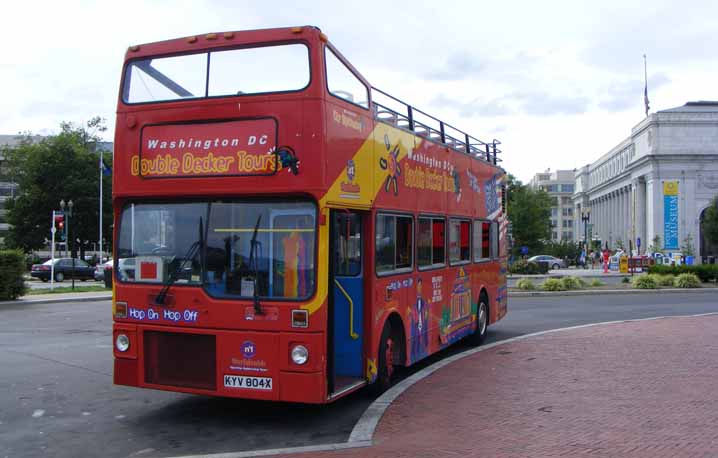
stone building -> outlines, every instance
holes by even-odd
[[[610,248],[615,249],[620,242],[628,249],[630,239],[635,247],[639,237],[642,254],[659,238],[657,249],[665,253],[678,252],[689,243],[694,247],[694,254],[699,257],[718,256],[718,249],[708,243],[702,235],[701,226],[704,213],[712,198],[718,195],[718,102],[700,101],[650,114],[632,129],[631,135],[593,163],[575,171],[574,216],[576,240],[584,241],[585,227],[581,219],[582,211],[590,210],[590,238],[608,243]]]
[[[554,200],[554,204],[551,209],[551,240],[555,242],[564,241],[574,241],[574,207],[572,199],[574,192],[575,182],[573,170],[558,170],[554,171],[546,170],[545,172],[536,174],[530,181],[528,185],[535,190],[545,190]]]

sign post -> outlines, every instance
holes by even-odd
[[[50,286],[51,292],[54,288],[54,262],[55,240],[56,228],[55,223],[56,225],[55,218],[55,212],[54,209],[52,213],[51,230],[51,269],[50,282]]]

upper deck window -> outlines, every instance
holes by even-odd
[[[216,51],[197,54],[145,59],[132,61],[127,67],[123,90],[123,100],[128,103],[142,103],[197,98],[293,91],[297,91],[307,87],[310,81],[309,48],[302,44],[285,44],[281,45]]]
[[[339,60],[330,48],[326,48],[325,54],[326,58],[327,85],[330,93],[335,96],[360,106],[368,109],[369,97],[367,88],[356,75]]]

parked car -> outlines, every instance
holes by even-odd
[[[531,257],[527,260],[530,262],[546,262],[550,268],[555,270],[561,268],[566,268],[566,263],[561,259],[552,256],[546,255],[539,255]]]
[[[66,279],[71,279],[73,275],[73,258],[59,258],[61,259],[49,260],[42,264],[34,264],[31,269],[31,276],[37,278],[45,282],[49,281],[51,275],[53,261],[54,263],[54,277],[56,282],[61,282]],[[74,278],[82,281],[94,279],[94,268],[84,261],[79,259],[74,259]]]
[[[111,271],[113,262],[113,260],[111,259],[104,263],[98,263],[95,268],[94,275],[94,279],[97,281],[104,281],[105,276],[105,272]]]

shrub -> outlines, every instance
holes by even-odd
[[[599,287],[604,285],[604,283],[598,279],[593,279],[590,284],[591,287]]]
[[[700,279],[697,275],[690,273],[684,273],[677,276],[674,281],[673,285],[677,288],[699,288],[701,285]]]
[[[670,274],[649,274],[653,276],[659,286],[673,286],[674,284],[674,276]]]
[[[577,289],[581,289],[585,287],[585,282],[581,279],[577,277],[564,277],[560,280],[564,289],[568,290]]]
[[[542,284],[542,289],[546,291],[565,291],[566,289],[563,284],[561,280],[554,278],[549,278]]]
[[[548,266],[546,263],[542,263],[528,262],[524,260],[519,260],[510,265],[509,272],[513,274],[525,274],[529,275],[542,274],[546,274],[548,271]]]
[[[692,273],[698,276],[702,282],[717,281],[718,279],[718,264],[703,264],[701,265],[681,265],[677,266],[661,265],[656,265],[649,267],[648,272],[654,274],[664,274],[679,275],[683,273]]]
[[[632,284],[634,288],[641,289],[657,289],[658,285],[655,279],[652,275],[646,275],[641,275],[634,278]]]
[[[0,252],[0,300],[12,300],[17,298],[25,293],[26,289],[23,278],[25,267],[25,256],[20,250],[4,250]]]
[[[518,288],[522,290],[534,290],[536,289],[535,285],[531,279],[525,278],[521,278],[517,283],[517,288]]]
[[[630,279],[627,277],[623,277],[621,282],[625,284],[630,283]]]

